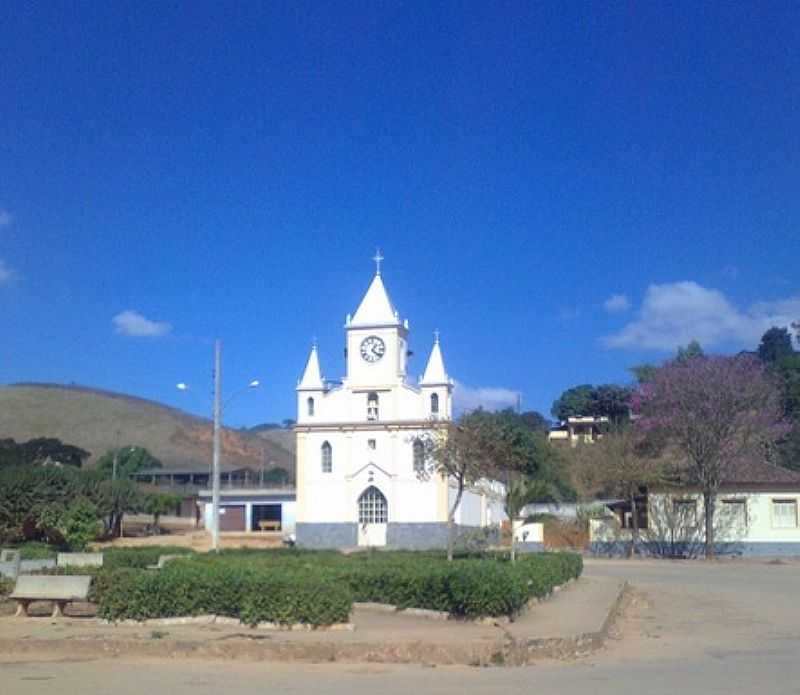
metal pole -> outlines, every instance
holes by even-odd
[[[213,414],[213,434],[212,489],[212,551],[219,552],[219,522],[220,500],[220,431],[221,409],[221,341],[217,338],[214,345],[214,391]]]

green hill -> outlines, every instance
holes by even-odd
[[[162,461],[165,468],[177,469],[194,468],[210,465],[212,446],[212,426],[210,421],[152,401],[126,395],[83,387],[48,384],[16,384],[0,387],[0,438],[11,437],[19,442],[38,437],[54,437],[92,452],[88,466],[107,450],[118,446],[135,445],[143,446]],[[224,428],[222,435],[222,468],[227,469],[248,466],[254,469],[282,467],[294,478],[294,454],[280,443],[247,431]]]

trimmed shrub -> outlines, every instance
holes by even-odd
[[[144,546],[140,547],[127,547],[107,548],[103,549],[104,567],[108,569],[127,568],[138,568],[143,569],[149,566],[156,565],[161,555],[194,555],[195,551],[190,548],[179,546]]]
[[[37,541],[31,541],[15,546],[20,552],[21,560],[55,559],[59,550],[64,550],[64,548]]]
[[[389,603],[402,608],[414,607],[445,611],[455,616],[470,617],[516,615],[531,597],[547,596],[555,587],[582,573],[582,557],[568,553],[550,553],[522,556],[513,564],[505,554],[468,555],[449,564],[443,553],[375,552],[346,556],[332,552],[283,550],[279,551],[232,551],[214,555],[192,555],[169,563],[161,570],[149,573],[134,567],[133,555],[127,553],[125,568],[122,557],[95,572],[94,592],[101,616],[111,620],[215,614],[236,617],[251,625],[261,621],[323,625],[346,620],[353,600]],[[154,564],[163,547],[145,562],[136,557],[135,563]]]
[[[13,591],[15,584],[14,580],[4,577],[0,576],[0,601],[3,600]]]
[[[313,625],[327,625],[347,621],[352,607],[353,598],[347,586],[327,581],[321,577],[280,576],[276,573],[265,573],[253,577],[243,598],[239,618],[245,623],[252,625],[262,622],[270,622],[283,624],[302,623]]]
[[[97,507],[86,499],[78,499],[71,504],[61,516],[58,527],[70,549],[76,551],[82,551],[86,549],[87,545],[97,537],[101,530],[101,524],[98,519]]]

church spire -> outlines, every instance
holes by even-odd
[[[429,385],[448,384],[449,380],[445,368],[439,341],[439,333],[438,330],[434,332],[434,344],[431,351],[424,374],[419,385]]]
[[[374,259],[376,266],[376,273],[366,293],[354,315],[347,325],[352,326],[396,325],[400,322],[399,315],[392,304],[382,280],[381,273],[381,262],[385,259],[378,250]]]
[[[314,341],[303,375],[297,387],[297,390],[324,390],[324,383],[321,374],[316,341]]]

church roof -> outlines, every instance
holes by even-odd
[[[302,377],[297,387],[298,390],[305,389],[309,389],[320,390],[324,388],[320,367],[317,349],[316,345],[313,345]]]
[[[438,333],[429,357],[425,371],[420,384],[443,384],[448,383],[448,377],[446,373],[438,336]]]
[[[382,280],[380,273],[376,273],[367,291],[349,325],[355,325],[368,326],[400,323],[397,312],[392,304]]]

